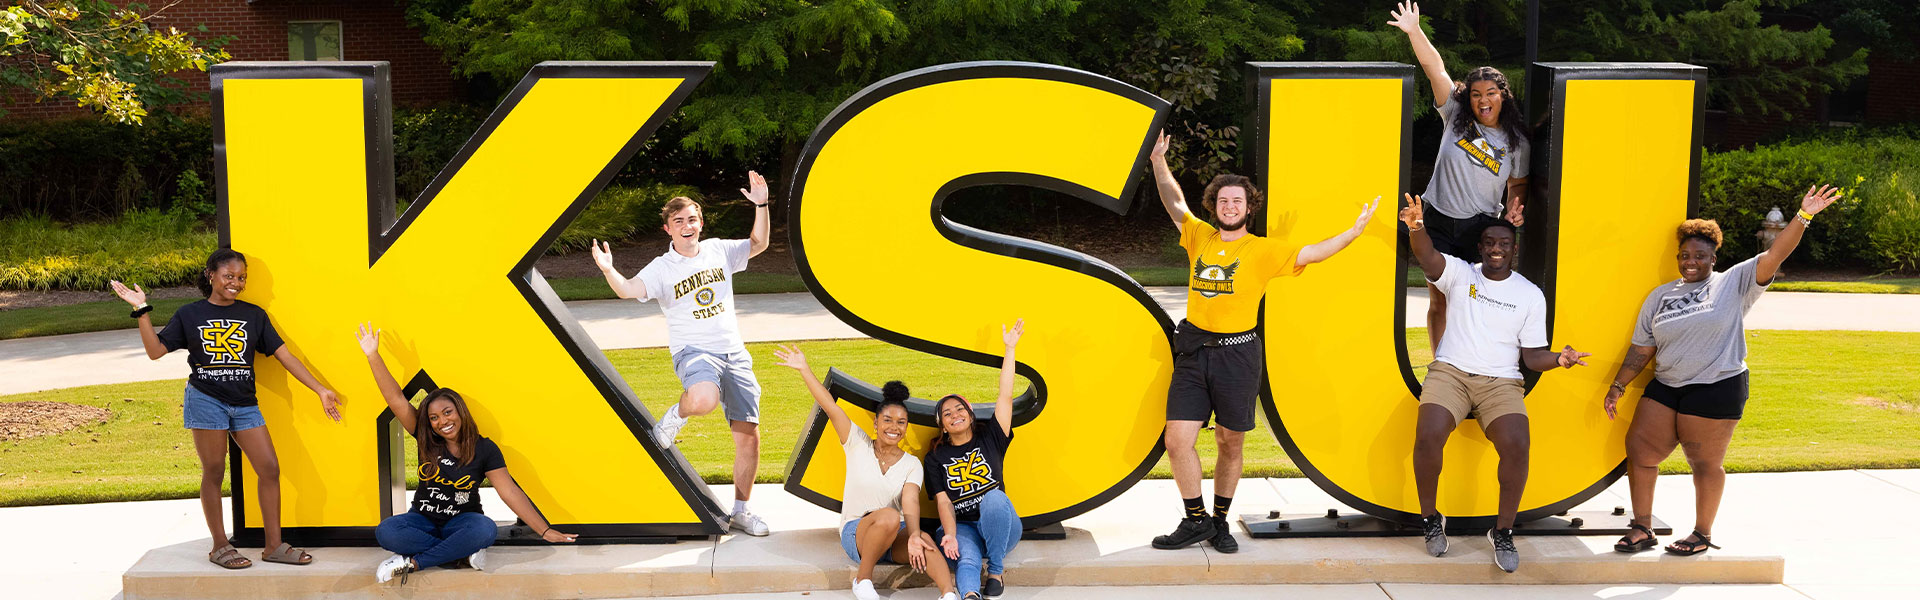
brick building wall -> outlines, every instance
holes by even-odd
[[[396,106],[419,105],[458,98],[461,87],[439,51],[422,41],[420,32],[406,25],[400,0],[183,0],[165,11],[156,23],[190,32],[205,24],[208,32],[193,34],[198,39],[230,37],[224,47],[235,61],[284,61],[289,59],[288,22],[311,20],[341,21],[343,60],[391,62],[390,78]],[[0,99],[8,120],[54,118],[92,114],[61,98],[33,104],[32,97],[15,90]],[[193,91],[206,92],[209,80],[206,73],[186,73],[181,76]],[[194,107],[175,107],[204,110],[208,103],[201,101]]]
[[[1920,121],[1920,60],[1897,60],[1873,55],[1870,59],[1867,87],[1866,120],[1871,124]]]

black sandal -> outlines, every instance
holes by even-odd
[[[1634,531],[1644,534],[1644,538],[1634,541],[1631,533],[1622,537],[1614,546],[1615,552],[1626,553],[1637,553],[1650,550],[1659,545],[1658,541],[1651,529],[1637,522],[1630,522],[1629,527]]]
[[[1678,541],[1666,547],[1665,551],[1670,554],[1681,556],[1692,556],[1705,552],[1708,548],[1721,549],[1712,543],[1710,536],[1703,534],[1695,529],[1689,538]],[[1692,541],[1697,537],[1699,541]]]

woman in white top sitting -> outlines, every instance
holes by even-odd
[[[878,599],[872,580],[873,568],[882,561],[910,564],[915,570],[927,572],[943,593],[940,600],[954,600],[954,580],[947,563],[931,536],[920,530],[922,467],[919,459],[901,448],[910,421],[905,401],[909,396],[908,388],[897,380],[885,384],[872,428],[878,439],[853,424],[825,387],[813,375],[803,353],[796,347],[783,346],[776,354],[780,365],[796,369],[842,442],[847,468],[841,506],[841,543],[849,558],[859,563],[852,592],[861,600]]]

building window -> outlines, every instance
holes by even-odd
[[[340,21],[293,21],[288,23],[289,60],[300,61],[334,61],[343,60],[342,37],[342,25]]]

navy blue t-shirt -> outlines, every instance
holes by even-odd
[[[256,305],[238,300],[227,306],[219,306],[203,299],[181,307],[157,335],[162,344],[170,351],[185,349],[189,351],[189,364],[193,368],[188,383],[197,390],[232,406],[256,406],[254,360],[256,353],[273,354],[283,346],[283,342],[273,327],[265,311]]]

